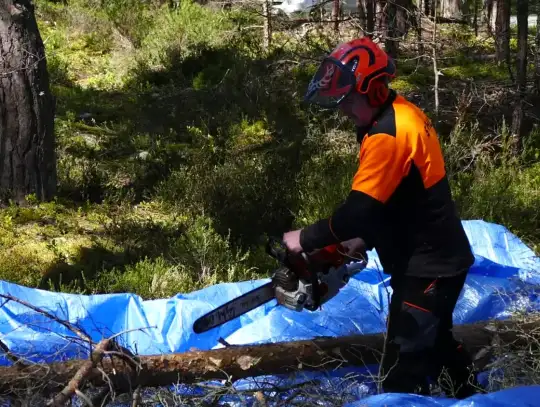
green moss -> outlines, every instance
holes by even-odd
[[[441,68],[443,75],[455,79],[488,79],[486,78],[503,80],[508,78],[508,70],[503,66],[498,66],[493,63],[476,62],[474,63],[462,64],[454,66]]]

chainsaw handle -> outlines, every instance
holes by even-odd
[[[275,237],[269,237],[267,243],[266,247],[266,251],[269,255],[273,257],[281,263],[286,264],[288,256],[288,250],[286,246],[282,240]]]

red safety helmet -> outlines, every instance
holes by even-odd
[[[375,106],[384,102],[388,94],[387,82],[379,79],[389,79],[395,77],[396,69],[393,60],[376,44],[368,37],[363,37],[339,45],[324,59],[310,82],[304,100],[327,108],[337,107],[349,94],[355,90],[361,94],[366,94],[371,104]]]

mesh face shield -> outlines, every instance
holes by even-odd
[[[306,102],[318,105],[324,108],[335,108],[356,88],[356,80],[352,69],[336,59],[327,56],[323,61],[309,84],[307,92],[304,98]]]

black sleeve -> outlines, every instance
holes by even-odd
[[[300,237],[300,243],[304,251],[308,252],[350,239],[358,237],[362,238],[367,244],[369,249],[373,248],[374,236],[376,231],[380,224],[384,204],[379,201],[360,191],[352,190],[343,204],[338,207],[330,218],[322,219],[313,224],[306,227],[302,230]]]

